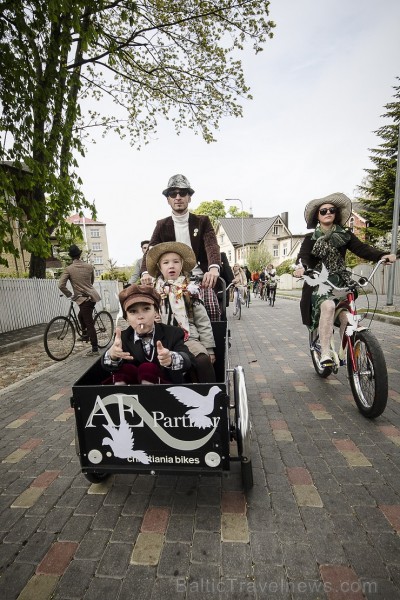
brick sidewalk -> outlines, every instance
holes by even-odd
[[[0,587],[1,599],[91,599],[222,598],[325,599],[400,598],[400,411],[399,330],[385,323],[374,323],[374,333],[384,345],[389,371],[390,400],[384,415],[375,421],[368,421],[357,412],[344,371],[323,381],[314,374],[307,348],[307,331],[300,323],[297,303],[279,298],[274,309],[257,299],[242,313],[242,321],[232,321],[232,364],[244,365],[253,430],[253,456],[254,488],[244,497],[237,464],[223,477],[115,475],[101,485],[91,485],[81,473],[74,447],[74,415],[69,403],[72,384],[93,359],[77,357],[0,392],[1,466],[0,564],[2,571]]]

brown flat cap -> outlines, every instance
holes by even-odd
[[[143,303],[147,303],[155,305],[156,309],[158,309],[161,301],[161,297],[158,293],[152,286],[132,284],[120,292],[119,297],[120,303],[123,310],[125,313],[132,304]]]

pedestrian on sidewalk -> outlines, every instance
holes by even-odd
[[[72,298],[80,308],[78,316],[82,329],[82,337],[90,340],[92,348],[87,354],[89,356],[99,355],[97,334],[95,329],[93,317],[93,310],[96,304],[101,298],[94,286],[94,266],[81,260],[82,249],[75,245],[71,245],[68,253],[72,260],[72,264],[67,267],[62,274],[59,281],[59,288],[67,298]],[[69,280],[73,290],[73,294],[67,286]]]

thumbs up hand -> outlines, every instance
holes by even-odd
[[[161,366],[166,367],[167,367],[171,366],[172,362],[172,355],[171,351],[166,348],[164,348],[161,342],[162,341],[157,341],[157,357],[159,362]]]
[[[121,360],[119,359],[133,360],[133,358],[129,352],[125,352],[123,351],[121,335],[121,329],[117,327],[115,332],[115,336],[113,344],[108,351],[109,355],[112,360]]]

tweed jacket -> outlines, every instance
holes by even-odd
[[[372,247],[358,239],[351,231],[349,242],[338,249],[344,259],[347,249],[359,257],[369,261],[378,261],[387,252]],[[304,267],[314,269],[320,259],[312,254],[312,250],[316,241],[312,239],[313,231],[305,236],[299,251],[297,258],[297,263],[301,260]],[[300,308],[303,324],[308,326],[311,325],[311,302],[312,288],[305,282],[302,289],[302,294],[300,304]]]
[[[101,298],[97,291],[93,286],[94,278],[94,270],[93,265],[76,258],[64,271],[61,276],[59,282],[59,288],[66,297],[71,298],[79,305],[86,301],[88,298],[96,304]],[[73,295],[66,284],[69,280],[73,290]]]
[[[165,378],[170,380],[174,383],[182,383],[184,373],[188,371],[195,362],[194,356],[190,352],[184,343],[184,331],[180,328],[155,322],[154,343],[155,351],[151,362],[157,364],[161,369]],[[140,339],[135,342],[135,334],[133,329],[130,325],[127,329],[122,331],[121,335],[123,352],[129,352],[133,357],[133,361],[122,361],[137,366],[147,361]],[[174,370],[162,367],[157,359],[156,344],[160,339],[163,347],[180,354],[183,358],[183,366],[181,370]],[[119,368],[104,364],[104,354],[101,360],[102,367],[108,371],[115,371]]]
[[[209,265],[220,265],[220,250],[215,233],[210,220],[208,216],[200,215],[189,213],[189,220],[188,222],[191,245],[199,266],[204,273],[208,271]],[[174,225],[172,215],[157,222],[149,244],[149,248],[163,242],[176,241]],[[146,256],[143,257],[142,268],[141,272],[146,271]]]

